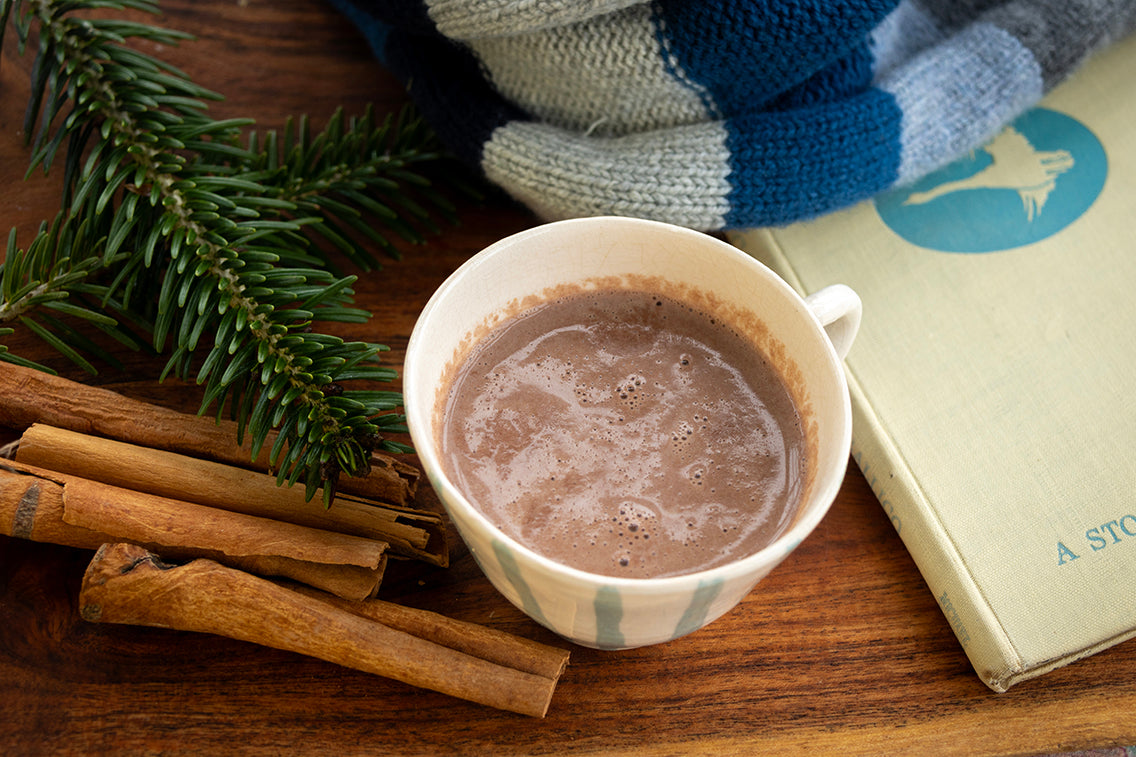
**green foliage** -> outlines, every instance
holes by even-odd
[[[11,23],[22,52],[39,33],[25,128],[30,137],[30,171],[61,165],[64,181],[61,212],[23,249],[12,232],[0,273],[0,338],[24,327],[89,372],[106,352],[90,336],[102,331],[129,349],[151,349],[169,357],[163,374],[196,380],[205,387],[202,411],[231,412],[258,452],[274,427],[279,433],[271,452],[282,484],[303,480],[310,495],[321,485],[329,502],[338,474],[364,474],[372,449],[405,450],[382,433],[403,430],[398,393],[353,387],[393,379],[395,372],[379,363],[382,345],[346,341],[315,330],[319,322],[362,322],[370,314],[353,306],[353,278],[336,269],[334,255],[365,271],[379,267],[369,247],[396,253],[384,231],[415,242],[432,227],[432,214],[448,215],[450,207],[421,171],[442,159],[426,126],[405,114],[379,119],[371,111],[350,120],[338,114],[314,137],[306,118],[288,124],[282,133],[250,131],[250,120],[214,120],[207,115],[207,102],[221,97],[192,83],[182,72],[129,46],[135,40],[172,45],[188,38],[177,32],[125,20],[76,16],[76,11],[106,9],[158,11],[155,3],[144,0],[0,0],[0,33]],[[0,345],[0,361],[32,364]]]

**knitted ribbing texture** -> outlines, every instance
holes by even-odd
[[[413,100],[451,150],[545,219],[613,213],[655,219],[707,230],[784,224],[836,210],[917,179],[980,146],[1074,72],[1090,55],[1130,33],[1136,24],[1136,0],[515,0],[333,0],[364,32],[381,62],[405,82]]]

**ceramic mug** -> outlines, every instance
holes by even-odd
[[[861,301],[850,288],[836,284],[803,299],[777,275],[744,252],[709,235],[659,222],[616,217],[600,217],[554,222],[512,235],[479,252],[453,273],[432,296],[415,326],[408,347],[403,378],[407,422],[423,467],[455,527],[486,576],[505,597],[532,618],[568,640],[593,648],[624,649],[668,641],[699,629],[731,609],[814,529],[832,504],[846,471],[851,443],[851,407],[842,361],[855,337],[861,317]],[[660,292],[688,302],[688,292],[715,303],[715,315],[748,326],[748,335],[779,370],[795,400],[806,436],[809,470],[795,521],[773,542],[756,553],[710,570],[662,578],[620,578],[584,572],[551,560],[510,538],[470,503],[441,466],[440,429],[449,378],[479,338],[508,317],[534,305],[563,285],[585,287],[642,277],[671,282],[673,290]]]

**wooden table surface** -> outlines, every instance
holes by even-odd
[[[91,553],[0,536],[0,754],[188,753],[405,754],[706,754],[809,753],[1033,754],[1136,744],[1136,644],[1124,644],[998,695],[981,684],[861,474],[852,466],[833,509],[812,536],[735,610],[700,632],[664,645],[617,653],[575,648],[545,720],[503,713],[304,657],[218,637],[157,629],[85,623],[77,613],[78,584]],[[198,40],[155,52],[228,99],[212,108],[217,116],[254,116],[262,128],[280,127],[287,116],[307,113],[320,125],[338,105],[356,114],[370,101],[386,112],[406,101],[399,84],[373,62],[366,45],[346,22],[317,0],[182,0],[164,3],[163,25],[192,33]],[[500,199],[462,208],[461,222],[360,281],[358,303],[376,314],[368,325],[345,327],[338,333],[390,345],[389,363],[399,367],[416,316],[435,287],[464,259],[495,239],[534,224],[534,217]],[[402,565],[390,569],[381,596],[557,645],[570,646],[529,620],[496,593],[458,542],[448,570]],[[59,206],[53,181],[37,178],[21,183],[27,160],[20,130],[31,60],[19,57],[9,35],[0,75],[0,213],[5,230],[17,225],[23,239]],[[157,364],[129,357],[125,368],[88,376],[55,361],[67,376],[189,411],[197,409],[197,387],[157,382]],[[51,350],[17,339],[26,354],[48,358]],[[423,507],[437,506],[428,487],[418,498]],[[0,441],[11,440],[19,429],[5,429]]]

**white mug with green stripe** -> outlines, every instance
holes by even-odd
[[[848,464],[851,440],[851,404],[842,362],[856,336],[861,314],[860,299],[849,288],[834,284],[804,299],[770,270],[740,250],[716,238],[678,226],[631,218],[604,217],[567,220],[538,226],[495,243],[468,260],[434,294],[420,316],[409,342],[403,376],[406,415],[414,444],[430,482],[467,547],[489,580],[506,598],[532,618],[568,640],[597,649],[624,649],[668,641],[700,629],[732,608],[816,528],[834,500]],[[797,511],[772,542],[756,551],[715,567],[659,578],[633,578],[587,572],[550,559],[515,539],[475,507],[446,471],[441,450],[442,417],[452,377],[476,341],[522,303],[536,303],[568,288],[645,278],[674,283],[674,293],[695,293],[700,305],[715,302],[715,312],[760,350],[783,376],[800,417],[807,459]]]

